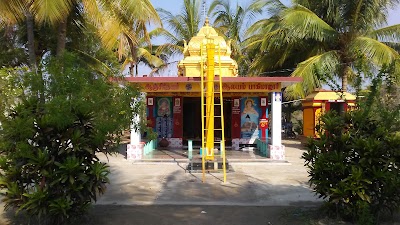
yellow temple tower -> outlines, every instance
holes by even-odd
[[[215,52],[214,62],[217,63],[217,62],[221,64],[221,69],[214,72],[216,76],[220,75],[222,77],[234,77],[238,76],[238,66],[235,60],[231,59],[231,52],[230,41],[226,42],[223,37],[219,36],[216,30],[212,27],[209,24],[208,18],[207,18],[204,25],[200,30],[196,36],[192,37],[189,43],[184,42],[184,59],[179,62],[178,67],[178,76],[189,77],[200,77],[201,70],[200,66],[201,58],[201,45],[205,46],[205,44],[211,42],[216,45]],[[218,57],[220,53],[220,60]],[[221,75],[219,74],[221,71]]]

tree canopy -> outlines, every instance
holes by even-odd
[[[255,23],[249,30],[252,34],[247,43],[248,50],[260,49],[253,62],[252,68],[256,73],[290,66],[294,69],[290,76],[303,77],[303,82],[290,87],[286,91],[288,95],[294,98],[302,97],[323,84],[323,80],[333,80],[337,77],[342,80],[341,91],[347,91],[348,79],[354,77],[357,69],[355,65],[361,60],[367,59],[370,64],[370,69],[376,70],[399,59],[399,53],[395,50],[399,45],[400,25],[395,25],[384,27],[387,23],[387,11],[400,1],[395,0],[391,1],[306,1],[293,1],[292,6],[287,7],[278,1],[267,1],[266,6],[274,7],[278,5],[277,9],[270,18]]]

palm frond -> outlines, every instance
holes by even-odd
[[[356,56],[360,54],[364,55],[365,57],[373,62],[377,65],[381,66],[382,65],[388,65],[394,61],[399,58],[399,53],[392,48],[379,41],[368,37],[361,37],[354,38],[354,41],[350,45],[350,49],[352,53]]]
[[[107,48],[107,49],[111,49],[115,47],[118,40],[118,38],[123,38],[120,32],[124,30],[124,26],[117,21],[114,17],[109,17],[105,20],[106,22],[100,27],[99,28],[99,33],[103,46]]]
[[[132,20],[133,19],[139,21],[143,21],[152,22],[157,26],[161,25],[161,21],[156,10],[151,3],[150,0],[116,0],[115,3],[118,3],[120,10],[123,10],[130,15]]]
[[[120,70],[121,72],[125,70],[127,66],[129,66],[133,61],[134,60],[130,57],[126,58],[125,59],[121,66]],[[131,74],[129,75],[134,75],[132,74]]]
[[[260,50],[265,51],[269,51],[273,50],[280,49],[282,45],[285,45],[289,43],[289,40],[287,40],[287,36],[290,34],[287,34],[287,30],[283,29],[277,29],[265,34],[262,40],[262,44],[260,48]]]
[[[248,36],[259,33],[266,33],[271,32],[275,27],[276,29],[277,23],[278,22],[276,19],[272,18],[273,19],[268,19],[260,20],[256,22],[251,26],[248,28],[245,34],[245,36]]]
[[[400,53],[400,42],[381,42],[388,46],[392,48],[398,52]]]
[[[183,47],[173,44],[169,43],[165,43],[157,47],[156,50],[155,54],[158,56],[163,54],[172,56],[180,54],[183,52]]]
[[[301,39],[306,38],[317,40],[323,42],[335,41],[338,35],[337,31],[311,11],[308,9],[300,5],[299,5],[289,8],[283,12],[281,23],[288,31],[288,37],[292,37],[297,39]]]
[[[82,0],[82,4],[85,12],[86,17],[88,18],[91,23],[97,27],[99,27],[102,23],[103,16],[104,16],[101,11],[101,6],[98,1],[88,0]]]
[[[175,15],[163,9],[157,9],[159,12],[162,20],[166,25],[166,29],[161,29],[157,31],[160,35],[166,38],[169,43],[173,45],[176,45],[171,52],[175,52],[177,50],[183,51],[183,45],[184,41],[190,41],[190,39],[198,33],[200,24],[201,16],[200,12],[201,0],[184,0],[183,2],[184,4],[179,14]],[[169,44],[168,48],[172,49]],[[165,48],[167,48],[167,44]]]
[[[319,73],[328,74],[328,76],[332,76],[337,70],[340,64],[340,60],[338,55],[336,51],[329,51],[322,54],[311,57],[306,60],[298,65],[291,75],[293,77],[299,77],[304,78],[302,82],[290,86],[286,89],[286,93],[288,97],[295,98],[300,97],[304,98],[307,94],[311,93],[314,89],[321,86],[321,82],[319,79],[317,72]]]
[[[349,18],[349,23],[350,21],[349,27],[357,31],[368,31],[377,27],[381,27],[385,25],[387,21],[388,10],[393,6],[399,3],[398,1],[384,0],[359,0],[355,1],[349,1],[344,4],[343,17],[345,18]]]
[[[252,10],[257,11],[263,11],[263,9],[267,8],[267,13],[268,11],[269,16],[272,16],[280,14],[283,10],[287,9],[287,6],[282,3],[281,1],[277,0],[255,0],[257,1],[253,1],[249,8]]]
[[[118,53],[118,60],[121,61],[124,55],[129,55],[127,54],[125,53],[130,51],[125,49],[128,48],[129,48],[127,41],[125,38],[120,38],[119,42]]]
[[[176,36],[164,28],[157,28],[157,31],[154,31],[159,34],[156,36],[164,37],[168,43],[175,44],[175,45],[182,41],[182,40],[189,41],[190,39],[189,40],[183,39],[178,39],[180,38]]]
[[[159,67],[163,65],[164,63],[161,59],[153,55],[148,51],[144,48],[138,48],[137,52],[137,56],[138,58],[143,57],[148,63],[151,67]]]
[[[28,9],[28,4],[23,0],[17,0],[13,1],[5,0],[0,0],[0,25],[8,26],[16,23],[25,19],[25,13]]]
[[[172,31],[168,33],[175,37],[173,39],[180,40],[184,39],[189,41],[192,36],[188,27],[189,25],[185,24],[184,18],[180,15],[176,15],[176,16],[169,12],[162,9],[159,9],[162,20],[167,24],[167,28]]]
[[[148,35],[150,39],[156,38],[161,36],[165,34],[166,30],[164,28],[160,27],[159,27],[157,28],[156,28],[148,32]]]
[[[98,59],[92,56],[92,55],[80,50],[76,49],[73,50],[77,52],[78,52],[88,64],[93,70],[98,72],[104,76],[104,77],[108,77],[111,73],[112,74],[111,68],[109,66],[102,62]]]
[[[380,41],[387,42],[399,42],[400,40],[400,24],[396,24],[391,26],[385,27],[375,30],[372,31],[365,35],[368,37],[370,37]]]
[[[47,23],[54,24],[59,22],[63,20],[69,13],[75,1],[71,0],[36,0],[32,2],[31,11],[35,16],[36,20],[40,23]]]

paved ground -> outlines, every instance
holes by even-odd
[[[318,209],[322,202],[309,190],[307,172],[300,157],[303,152],[299,143],[295,141],[285,141],[286,151],[286,162],[263,160],[251,153],[235,153],[230,155],[237,160],[231,159],[233,171],[227,174],[227,183],[222,183],[223,173],[207,174],[205,184],[201,181],[202,174],[191,174],[186,171],[187,161],[181,157],[183,152],[168,152],[160,153],[162,160],[150,160],[143,162],[131,162],[126,160],[122,154],[109,158],[101,157],[103,161],[108,161],[112,172],[110,178],[111,183],[105,195],[101,196],[86,218],[72,224],[105,225],[124,225],[133,224],[137,225],[168,224],[191,224],[195,225],[212,224],[228,225],[243,224],[288,224],[292,225],[309,224],[338,224],[338,221],[321,218]],[[11,212],[3,212],[0,217],[0,225],[7,224],[19,225],[28,224],[28,219],[22,216],[16,219]],[[385,224],[400,224],[395,222]]]
[[[206,181],[202,184],[202,173],[191,174],[186,171],[187,162],[174,161],[159,163],[160,162],[133,163],[125,160],[122,155],[110,158],[109,162],[112,171],[111,182],[105,195],[101,197],[97,204],[102,205],[219,205],[254,206],[279,206],[302,205],[315,205],[321,203],[309,189],[306,170],[300,157],[304,150],[299,149],[300,145],[293,141],[286,141],[286,162],[256,161],[247,160],[240,162],[230,162],[234,172],[227,173],[227,183],[223,183],[223,173],[206,174]]]
[[[213,225],[281,225],[285,224],[290,225],[301,225],[310,224],[311,219],[316,213],[316,209],[301,209],[293,207],[286,207],[266,206],[262,207],[258,206],[249,206],[245,207],[235,206],[158,206],[118,206],[101,208],[105,206],[100,206],[93,212],[88,224],[92,225],[96,225],[100,224],[105,225],[123,224],[148,225],[167,225],[179,224],[204,225],[208,224]]]

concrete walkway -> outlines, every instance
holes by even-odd
[[[257,160],[234,160],[230,163],[234,171],[227,174],[227,183],[223,183],[223,173],[206,174],[206,182],[202,183],[202,173],[191,174],[185,171],[188,162],[182,161],[148,162],[135,162],[127,161],[122,155],[106,158],[101,156],[101,159],[108,162],[111,167],[110,183],[105,195],[101,196],[96,204],[101,205],[215,205],[238,206],[310,206],[322,203],[309,189],[307,173],[301,156],[304,151],[298,141],[288,140],[283,143],[286,147],[286,162],[261,161]]]

